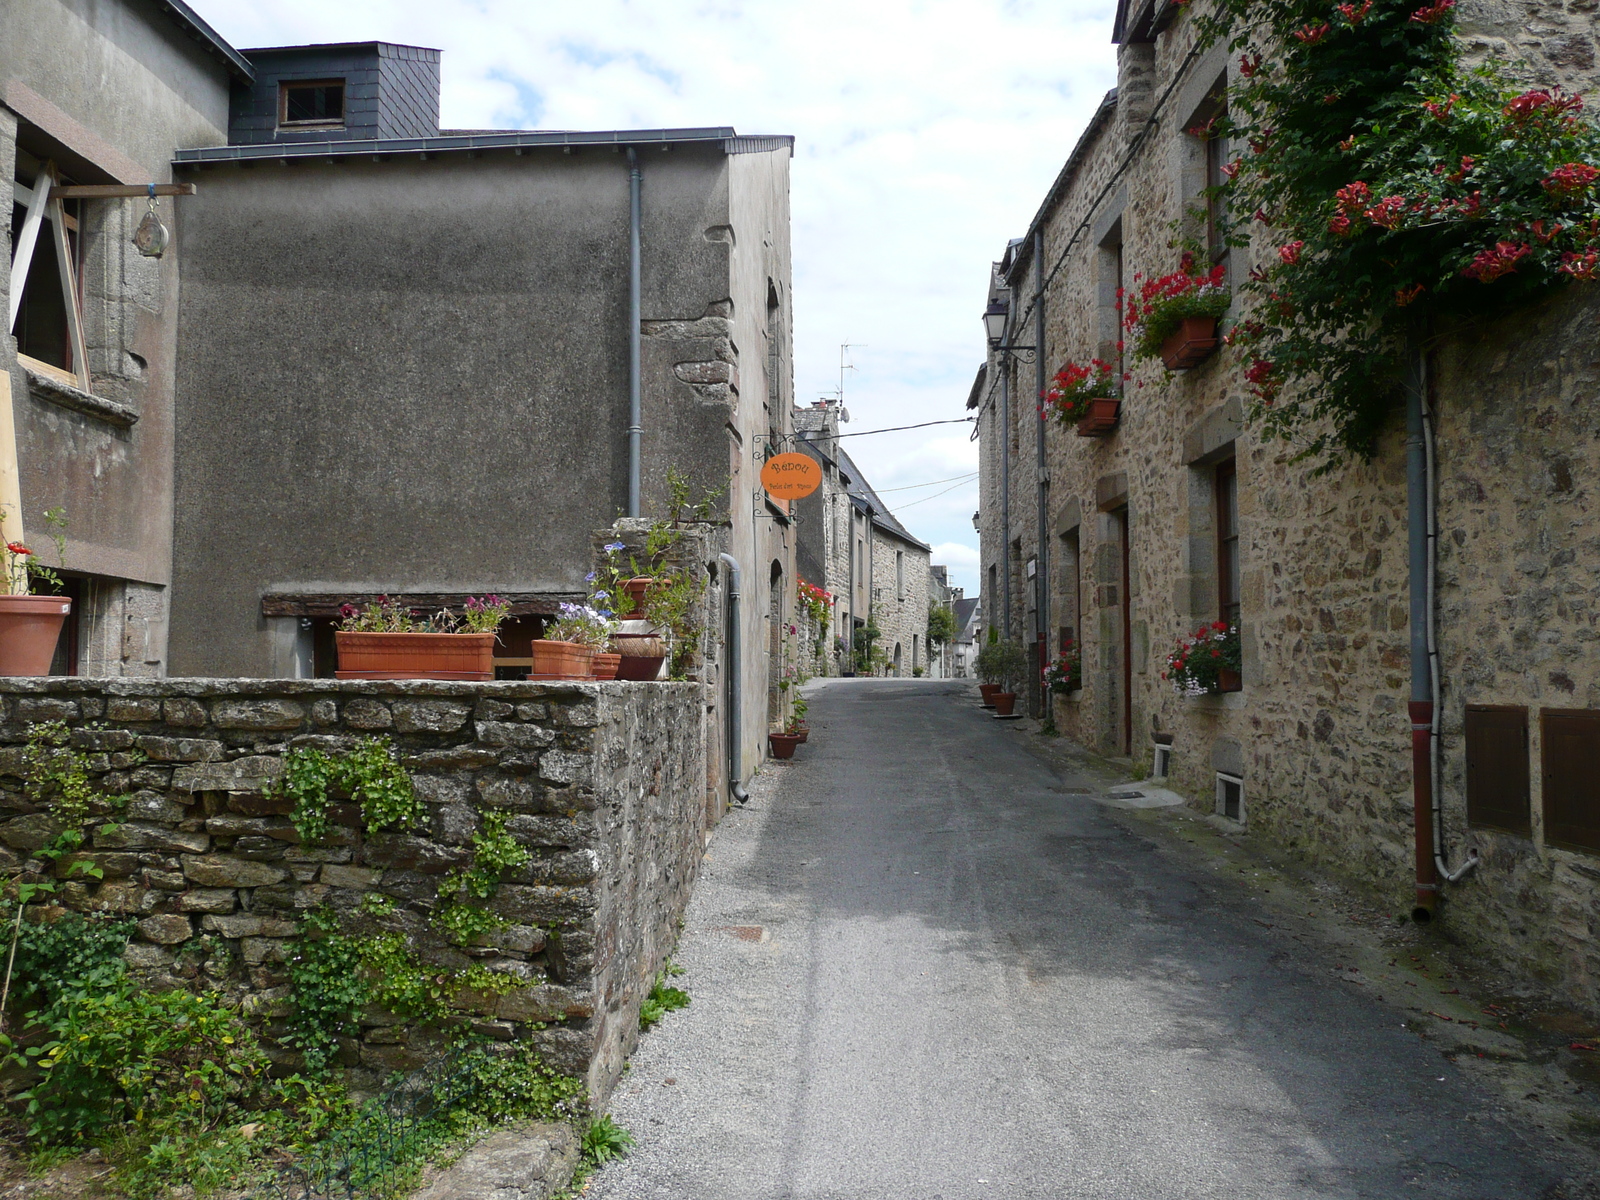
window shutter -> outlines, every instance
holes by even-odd
[[[1541,709],[1543,805],[1546,843],[1564,848],[1600,852],[1600,775],[1595,768],[1600,752],[1600,710]]]
[[[1495,829],[1531,837],[1530,786],[1527,708],[1491,705],[1467,705],[1465,715],[1467,813],[1469,827]]]

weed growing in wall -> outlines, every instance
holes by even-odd
[[[327,836],[333,792],[341,792],[360,805],[364,824],[369,832],[414,826],[425,814],[425,806],[415,795],[408,773],[399,765],[389,739],[375,737],[364,739],[350,752],[332,753],[315,748],[299,747],[285,753],[283,772],[278,785],[279,793],[295,803],[290,818],[305,844],[315,845]]]

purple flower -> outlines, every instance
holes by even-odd
[[[625,548],[624,543],[618,542],[615,542],[604,545],[604,549],[609,552],[614,552],[622,550]]]
[[[591,570],[585,577],[585,582],[591,583],[595,581],[597,573]]]

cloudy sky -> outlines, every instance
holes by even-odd
[[[1115,73],[1111,0],[742,0],[594,0],[562,5],[533,0],[190,0],[227,40],[239,47],[381,39],[442,49],[442,123],[447,127],[601,129],[732,125],[742,133],[788,133],[797,137],[792,180],[797,395],[802,404],[839,387],[840,344],[853,343],[844,385],[850,432],[964,416],[964,401],[983,352],[980,320],[989,264],[1025,226]],[[976,490],[976,449],[963,425],[850,439],[849,450],[911,531],[931,544],[971,595],[977,589]]]

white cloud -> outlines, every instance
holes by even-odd
[[[627,128],[730,124],[747,133],[793,133],[797,139],[793,179],[797,395],[804,402],[837,387],[839,344],[864,343],[846,387],[853,431],[961,416],[972,375],[983,355],[979,318],[989,263],[1027,222],[1115,74],[1110,0],[905,0],[730,3],[726,0],[594,0],[577,6],[520,0],[194,0],[202,15],[237,47],[378,39],[437,47],[443,52],[443,122],[448,127]],[[888,487],[951,476],[977,458],[957,426],[851,440],[849,450],[878,486]],[[956,546],[976,502],[976,487],[908,509],[903,520],[921,538]],[[958,582],[975,591],[977,571],[952,561]]]

